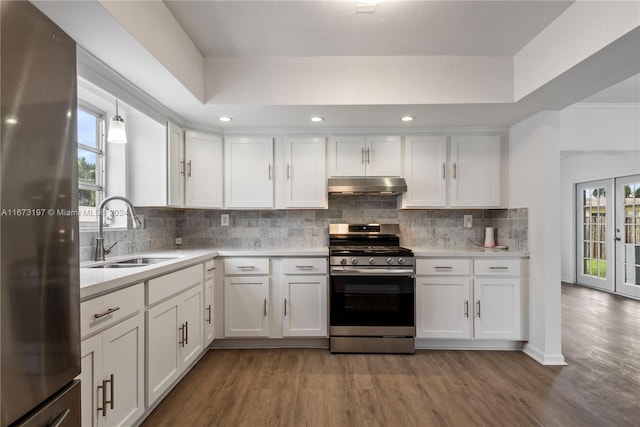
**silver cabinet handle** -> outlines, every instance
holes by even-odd
[[[502,266],[490,266],[489,269],[492,270],[508,270],[509,268],[510,267]]]
[[[210,324],[211,324],[211,305],[208,305],[207,309],[206,309],[208,313],[207,323]]]
[[[300,266],[295,266],[296,269],[307,270],[313,270],[313,266],[307,265],[302,265]]]
[[[367,164],[370,164],[371,162],[371,149],[369,148],[368,147],[366,151],[367,153]]]
[[[188,322],[185,322],[184,332],[185,334],[184,345],[188,344]]]
[[[477,302],[477,317],[480,318],[481,316],[481,304],[479,299]]]
[[[212,272],[217,268],[213,267],[211,268],[209,268],[205,271],[210,272]]]
[[[287,314],[287,300],[285,297],[284,302],[284,315],[286,318]]]
[[[181,160],[180,163],[180,174],[184,176],[185,174],[185,164],[184,160]]]
[[[446,177],[446,163],[442,163],[442,178],[445,179]]]
[[[187,176],[190,177],[192,176],[192,162],[190,159],[187,164]]]
[[[365,162],[365,148],[362,148],[361,151],[361,163],[364,164]]]
[[[235,268],[242,269],[250,269],[252,270],[256,268],[255,266],[238,266]]]
[[[182,325],[179,327],[180,335],[180,341],[177,343],[182,347],[186,346],[185,345],[184,334],[184,325]]]
[[[120,310],[120,307],[116,307],[112,308],[108,308],[105,312],[94,314],[94,318],[97,319],[104,317],[117,311]]]
[[[272,166],[270,163],[268,166],[268,179],[271,180],[272,178]]]
[[[263,314],[265,318],[267,315],[267,299],[264,299],[264,305]]]
[[[451,270],[454,268],[451,266],[435,266],[434,268],[437,270]]]
[[[114,393],[115,395],[114,388],[114,374],[110,374],[110,379],[105,382],[111,383],[110,384],[110,399],[109,401],[105,401],[105,407],[108,402],[110,405],[110,409],[114,410]]]
[[[467,300],[466,299],[464,305],[465,310],[464,314],[466,319],[467,318],[469,317],[469,301]]]
[[[290,172],[291,168],[290,164],[287,164],[287,180],[291,179],[290,178]]]
[[[457,163],[453,163],[453,178],[456,179],[457,179]]]
[[[72,411],[68,408],[65,408],[54,420],[50,425],[49,423],[49,427],[61,427],[64,421],[70,413]]]

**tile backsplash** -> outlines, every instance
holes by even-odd
[[[181,237],[183,241],[182,247],[269,248],[295,247],[303,248],[328,246],[328,224],[337,222],[356,223],[399,223],[401,231],[401,244],[405,246],[428,246],[447,247],[466,246],[483,243],[485,227],[496,227],[496,243],[514,250],[528,250],[528,209],[435,209],[399,210],[397,197],[379,196],[329,196],[329,209],[281,210],[207,210],[196,209],[178,210],[164,208],[136,208],[137,213],[145,215],[145,228],[136,230],[105,231],[105,246],[118,241],[110,256],[114,256],[156,249],[175,249],[174,237]],[[80,256],[82,262],[93,260],[96,231],[81,231]],[[463,229],[463,215],[473,215],[473,229]],[[221,214],[230,214],[230,225],[223,228],[220,223]]]

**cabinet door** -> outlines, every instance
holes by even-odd
[[[405,140],[405,176],[408,191],[403,195],[403,206],[408,208],[415,207],[445,207],[447,202],[446,197],[446,154],[447,142],[445,136],[407,136]]]
[[[422,338],[471,338],[472,334],[471,326],[473,313],[471,290],[471,277],[418,277],[416,283],[416,336]]]
[[[208,347],[214,339],[214,321],[213,323],[214,315],[214,281],[213,277],[204,281],[204,347]]]
[[[107,387],[108,395],[113,402],[113,407],[108,405],[103,425],[110,426],[132,425],[142,414],[145,408],[144,399],[144,319],[141,313],[108,329],[103,332],[103,379],[107,380],[114,379]]]
[[[184,140],[184,134],[183,129],[170,122],[167,127],[168,155],[168,172],[167,176],[168,182],[168,195],[167,200],[169,206],[183,207],[185,203],[185,185]]]
[[[81,342],[81,373],[78,378],[81,380],[81,418],[83,427],[97,427],[99,424],[98,409],[98,405],[102,406],[102,393],[97,388],[102,385],[103,376],[102,375],[102,335],[98,334],[86,339]]]
[[[366,138],[365,156],[366,172],[366,176],[402,176],[402,163],[400,137],[394,136],[373,136]]]
[[[453,136],[451,143],[451,206],[485,207],[500,206],[501,150],[500,136]]]
[[[179,344],[181,337],[179,329],[180,323],[179,305],[181,301],[180,296],[176,296],[147,310],[147,405],[149,406],[177,379],[181,371],[181,364]]]
[[[203,287],[199,285],[181,294],[182,301],[180,309],[181,319],[181,324],[184,329],[184,342],[181,348],[182,369],[184,369],[194,361],[201,353],[203,349]]]
[[[225,206],[231,208],[242,208],[273,207],[274,196],[273,191],[273,179],[274,175],[273,164],[273,138],[225,138]]]
[[[224,308],[225,322],[225,337],[264,337],[269,336],[269,278],[265,276],[239,276],[237,277],[226,277],[224,290],[225,304]]]
[[[365,138],[358,136],[343,136],[330,139],[329,149],[328,168],[330,176],[365,176],[365,164],[366,160],[365,143]]]
[[[515,278],[487,278],[483,277],[474,279],[475,315],[475,337],[486,339],[505,339],[516,340],[521,339],[520,327],[521,323],[520,298],[520,280]]]
[[[298,337],[327,337],[327,277],[323,275],[300,275],[298,276],[284,276],[284,306],[283,336]]]
[[[326,177],[325,142],[324,138],[297,137],[288,139],[285,144],[286,172],[286,208],[324,208],[327,204],[327,181]]]
[[[220,137],[199,132],[187,131],[185,135],[186,188],[185,194],[187,207],[206,208],[219,208],[223,206],[222,141]]]

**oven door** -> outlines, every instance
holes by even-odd
[[[397,275],[367,275],[345,274],[343,275],[332,275],[330,281],[330,330],[332,336],[415,336],[415,282],[413,274]]]

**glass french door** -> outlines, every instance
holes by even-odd
[[[615,236],[616,276],[616,292],[635,297],[640,298],[640,174],[634,176],[616,179],[616,213]]]
[[[614,267],[613,232],[613,201],[612,180],[600,180],[577,185],[577,216],[576,220],[577,228],[577,283],[583,284],[609,291],[614,291]]]

